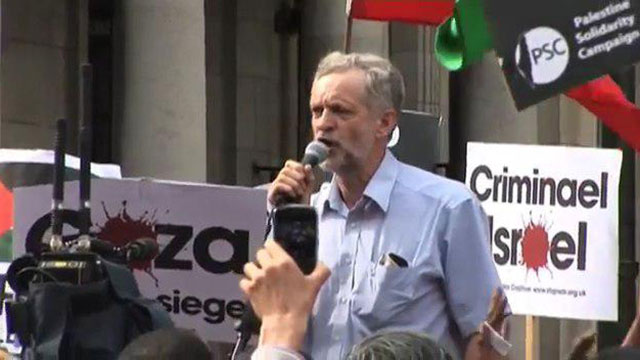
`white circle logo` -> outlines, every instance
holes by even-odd
[[[537,27],[526,32],[520,35],[515,53],[515,60],[518,71],[529,83],[533,87],[536,85],[548,84],[558,79],[565,71],[569,61],[569,47],[567,42],[561,33],[554,29],[547,27]]]

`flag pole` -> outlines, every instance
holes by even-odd
[[[344,48],[344,53],[349,53],[351,50],[351,40],[352,24],[353,20],[350,15],[351,14],[348,14],[347,19],[346,30],[344,38],[344,45],[343,50]]]

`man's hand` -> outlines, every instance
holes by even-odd
[[[507,316],[506,312],[507,300],[503,290],[500,288],[493,290],[488,316],[487,314],[486,322],[497,332],[504,337],[505,336],[504,329],[504,323]]]
[[[640,347],[640,292],[637,298],[638,303],[637,305],[636,316],[629,329],[621,346]]]
[[[260,345],[268,345],[281,347],[294,350],[299,350],[306,331],[308,318],[312,310],[317,295],[321,287],[330,275],[329,269],[320,262],[311,274],[305,276],[298,267],[293,259],[274,241],[270,239],[265,243],[265,247],[256,253],[257,264],[247,263],[244,268],[245,277],[240,282],[240,288],[248,297],[255,312],[262,321]]]
[[[497,352],[491,343],[492,329],[500,335],[504,340],[504,324],[507,316],[506,312],[507,300],[503,290],[500,288],[493,291],[488,314],[485,322],[482,326],[480,332],[476,333],[469,338],[465,354],[464,360],[499,360],[507,358]]]
[[[274,206],[283,201],[286,200],[303,204],[308,204],[315,179],[310,165],[303,165],[300,163],[292,160],[288,160],[283,167],[276,178],[271,185],[268,192],[268,201]]]

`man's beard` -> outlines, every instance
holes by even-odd
[[[331,172],[338,175],[346,175],[350,173],[355,172],[357,168],[357,162],[355,156],[352,154],[343,152],[336,157],[332,158],[331,156],[319,165],[322,170],[325,171]]]
[[[329,169],[327,165],[327,160],[326,160],[319,164],[318,163],[318,167],[322,170],[326,172],[333,172],[333,170]]]

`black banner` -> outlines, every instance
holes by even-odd
[[[498,56],[502,59],[502,67],[518,111],[600,76],[640,60],[640,0],[536,0],[532,1],[496,0],[484,0],[485,14]]]

